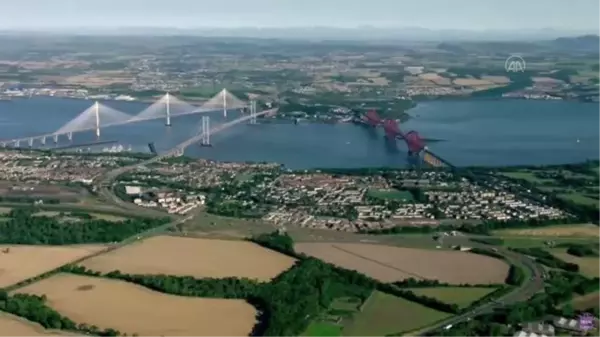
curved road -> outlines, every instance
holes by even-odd
[[[504,307],[518,302],[522,302],[530,298],[540,291],[544,289],[544,278],[543,280],[544,271],[543,267],[538,264],[533,260],[528,257],[500,247],[472,243],[471,245],[475,247],[489,249],[492,247],[497,249],[497,253],[502,255],[511,263],[528,270],[530,278],[525,280],[523,284],[511,292],[504,295],[498,299],[481,305],[472,310],[439,322],[432,326],[422,329],[414,333],[423,336],[450,324],[454,325],[462,322],[481,314],[488,313],[495,309]]]
[[[118,168],[107,172],[99,176],[94,179],[99,186],[99,194],[107,201],[112,203],[121,208],[129,210],[133,212],[142,212],[150,215],[159,216],[167,216],[164,212],[143,208],[130,203],[125,202],[113,193],[111,184],[114,179],[120,175],[127,172],[143,166],[158,162],[163,159],[175,155],[189,146],[200,141],[204,137],[201,133],[179,144],[170,150],[166,152],[139,163]],[[253,115],[248,115],[219,125],[211,129],[209,133],[214,134],[259,116],[269,114],[276,113],[278,109],[271,109],[259,112]],[[178,220],[182,217],[175,215],[170,215]]]

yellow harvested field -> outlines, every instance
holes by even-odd
[[[582,224],[578,225],[574,224],[575,225],[562,225],[537,228],[519,229],[507,229],[494,231],[494,235],[519,236],[529,236],[552,237],[600,237],[600,230],[598,226],[591,224]]]
[[[266,281],[270,280],[293,265],[295,260],[282,254],[266,249],[247,241],[239,241],[167,236],[156,236],[140,242],[135,243],[85,261],[84,266],[95,271],[108,272],[115,270],[132,274],[162,274],[186,276],[222,278],[227,277],[243,277]]]
[[[408,278],[435,279],[453,284],[470,283],[475,284],[502,283],[507,275],[509,266],[501,260],[471,253],[455,251],[441,251],[368,244],[334,243],[298,243],[295,247],[297,252],[304,253],[348,269],[352,269],[385,282],[392,282]]]
[[[553,78],[549,77],[531,77],[532,81],[536,83],[547,83],[545,84],[554,83],[564,83],[564,82],[558,79]]]
[[[441,76],[436,73],[426,73],[418,75],[418,77],[424,80],[428,80],[434,82],[435,84],[442,85],[449,85],[451,84],[451,80],[447,78]]]
[[[508,77],[504,76],[498,76],[484,75],[486,76],[481,76],[481,78],[482,80],[489,81],[496,84],[505,84],[510,83],[510,79]]]
[[[486,86],[493,85],[494,83],[488,80],[469,78],[458,78],[453,80],[454,85],[469,86]]]
[[[0,336],[61,336],[72,335],[65,332],[59,331],[51,331],[44,329],[41,325],[31,322],[19,317],[4,313],[0,313]]]
[[[83,84],[90,87],[95,87],[108,85],[115,84],[130,84],[134,82],[134,77],[131,75],[123,71],[95,71],[84,74],[76,75],[61,79],[63,83],[68,84],[74,85]]]
[[[189,336],[212,335],[240,336],[249,334],[256,322],[256,309],[243,300],[215,299],[177,296],[160,293],[123,281],[68,274],[58,274],[18,290],[18,292],[47,296],[48,305],[77,323],[93,324],[103,329],[112,328],[124,333],[151,336]]]
[[[104,249],[105,247],[101,245],[54,246],[3,245],[0,245],[0,288],[15,284],[19,282],[39,275],[73,261]]]
[[[596,277],[600,277],[600,259],[597,257],[578,257],[567,253],[566,249],[558,248],[556,249],[552,249],[551,253],[558,258],[566,262],[577,264],[579,268],[580,273],[586,276],[591,278]]]

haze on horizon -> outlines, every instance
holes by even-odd
[[[17,1],[4,1],[0,7],[0,30],[48,30],[81,27],[103,29],[130,27],[146,27],[190,29],[197,28],[225,28],[254,27],[259,28],[330,27],[351,28],[365,26],[388,28],[416,27],[437,30],[520,30],[553,29],[563,31],[583,31],[591,33],[598,33],[600,5],[598,0],[434,0],[407,1],[403,0],[230,0],[224,1],[186,0],[77,0],[21,0]]]

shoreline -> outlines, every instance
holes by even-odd
[[[350,171],[365,170],[380,170],[389,171],[408,170],[411,168],[405,167],[379,166],[345,167],[316,167],[294,169],[286,167],[285,164],[275,162],[253,161],[222,161],[198,157],[192,157],[187,155],[183,155],[178,157],[174,157],[176,160],[195,161],[199,160],[217,163],[230,163],[261,164],[268,164],[280,167],[285,170],[290,170],[294,172],[338,170]],[[589,158],[577,161],[553,164],[547,164],[533,165],[529,164],[509,165],[478,165],[454,166],[455,169],[465,170],[480,169],[517,169],[538,168],[542,167],[549,168],[558,168],[573,165],[580,165],[590,163],[600,163],[600,157],[596,158]],[[147,159],[154,157],[153,153],[145,152],[100,152],[96,153],[69,151],[62,151],[57,154],[66,155],[95,156],[132,157]],[[0,152],[27,152],[54,153],[53,149],[5,148],[0,148]],[[432,170],[437,170],[433,167]]]

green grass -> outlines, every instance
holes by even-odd
[[[463,308],[467,307],[475,301],[496,290],[496,288],[452,287],[435,287],[431,288],[420,288],[408,289],[417,294],[435,298],[443,302],[451,304],[456,304]]]
[[[341,298],[336,298],[333,302],[330,307],[330,309],[338,310],[351,311],[356,311],[358,310],[361,303],[360,299],[348,297],[345,297]]]
[[[516,179],[520,179],[528,181],[537,184],[541,184],[549,182],[553,182],[553,180],[551,179],[541,179],[537,177],[536,177],[534,173],[529,171],[515,171],[513,172],[503,172],[502,175],[503,175],[510,178]]]
[[[577,204],[584,205],[594,206],[598,207],[600,201],[596,199],[588,197],[586,195],[579,193],[570,193],[566,194],[559,194],[558,197],[567,200],[571,201]]]
[[[402,191],[394,189],[384,190],[386,189],[369,189],[367,193],[370,196],[374,198],[383,199],[395,200],[409,202],[414,200],[413,196],[410,192],[406,191]]]
[[[354,315],[353,319],[344,325],[343,334],[350,336],[381,336],[385,335],[411,331],[424,327],[451,316],[450,314],[437,311],[407,300],[377,291],[375,291],[364,305],[361,312]]]
[[[314,322],[311,322],[306,331],[301,335],[304,336],[342,336],[342,326],[333,323],[318,321]]]

